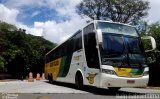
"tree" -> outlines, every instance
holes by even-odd
[[[160,59],[160,42],[159,37],[160,39],[160,23],[156,22],[158,23],[154,23],[150,25],[146,24],[148,23],[144,21],[143,23],[141,20],[141,25],[139,29],[139,31],[141,36],[151,36],[155,38],[156,44],[156,50],[154,51],[148,52],[146,53],[148,57],[148,63],[159,63]],[[150,40],[143,40],[143,42],[145,49],[152,49],[151,45],[152,47]]]
[[[0,70],[3,70],[4,68],[4,66],[6,62],[4,58],[0,55]]]
[[[4,22],[0,22],[0,71],[4,69],[5,68],[7,68],[8,73],[12,74],[14,77],[18,78],[23,75],[28,75],[28,72],[31,71],[35,74],[44,72],[44,64],[45,54],[50,50],[56,46],[57,45],[53,43],[44,39],[44,38],[31,35],[32,34],[26,34],[24,29],[18,29],[13,25]]]
[[[100,19],[105,20],[109,19],[115,22],[129,23],[133,23],[137,21],[146,16],[147,16],[149,7],[149,3],[148,1],[140,0],[84,0],[77,6],[77,10],[78,14],[87,16],[93,19],[95,18],[99,20]]]
[[[160,35],[160,23],[157,22],[157,23],[152,24],[147,27],[149,28],[147,33],[145,34],[151,36],[152,36],[154,37],[156,41],[156,45],[157,47],[155,51],[153,51],[146,53],[149,58],[148,59],[150,64],[149,65],[149,75],[150,73],[149,77],[150,77],[149,81],[149,85],[152,86],[160,86],[160,78],[156,76],[159,75],[160,75],[160,39],[159,41]]]

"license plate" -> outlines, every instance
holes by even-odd
[[[136,82],[133,80],[127,80],[127,83],[130,84],[134,84]]]

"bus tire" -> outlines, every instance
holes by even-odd
[[[114,91],[118,91],[121,87],[108,87],[109,90]]]
[[[75,80],[76,88],[79,89],[83,89],[83,78],[80,72],[77,72],[76,75]]]
[[[50,84],[50,75],[48,73],[48,79],[47,79]]]
[[[52,73],[50,74],[48,74],[48,79],[50,84],[51,83],[52,85],[53,81],[53,78]]]

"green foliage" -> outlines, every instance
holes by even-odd
[[[93,19],[95,18],[99,20],[99,19],[104,20],[109,19],[115,22],[130,23],[134,23],[134,22],[139,20],[144,17],[147,16],[149,7],[149,3],[148,1],[140,0],[82,0],[82,1],[77,7],[77,11],[79,14],[87,16]]]
[[[3,31],[14,31],[18,29],[13,25],[3,22],[0,21],[0,30]]]
[[[0,69],[3,70],[6,63],[5,59],[1,56],[0,57]]]
[[[50,42],[41,37],[34,36],[30,34],[26,34],[25,31],[26,30],[20,29],[18,30],[15,26],[2,22],[0,22],[0,69],[7,68],[8,72],[16,76],[26,75],[29,71],[33,71],[31,72],[35,73],[39,72],[40,73],[44,72],[44,68],[45,54],[54,47],[57,45],[55,44]]]

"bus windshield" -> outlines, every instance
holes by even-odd
[[[140,38],[136,37],[125,36],[123,35],[115,34],[103,33],[103,43],[101,49],[101,55],[102,65],[111,65],[117,67],[117,66],[124,67],[145,67],[146,65],[146,61],[143,46],[140,40]]]

